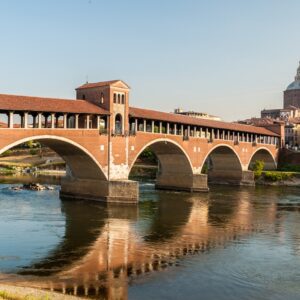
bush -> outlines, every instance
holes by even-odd
[[[300,172],[300,165],[285,165],[280,168],[281,171],[294,172]]]
[[[30,152],[29,150],[30,155],[36,155],[40,152],[39,151],[38,149],[30,149]]]
[[[264,176],[265,180],[270,181],[274,181],[272,182],[287,180],[291,179],[293,177],[293,173],[285,172],[267,171],[268,172],[264,172]]]
[[[5,151],[3,154],[0,155],[3,157],[11,156],[12,155],[12,151],[10,150]]]
[[[261,177],[263,169],[264,169],[264,165],[265,165],[264,161],[256,160],[253,167],[254,175],[256,179],[260,177]]]
[[[156,165],[157,161],[158,161],[156,156],[153,151],[148,148],[147,148],[141,153],[140,158],[140,159],[145,161],[148,162],[155,163]]]

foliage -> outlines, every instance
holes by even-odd
[[[151,149],[147,148],[141,153],[140,158],[142,160],[146,160],[147,162],[156,163],[158,162],[157,158],[155,154]]]
[[[37,149],[30,149],[29,151],[30,155],[37,155],[39,152],[39,150]]]
[[[202,171],[201,173],[206,174],[208,173],[208,165],[206,161],[203,166]]]
[[[293,173],[287,172],[270,171],[266,171],[265,173],[264,171],[264,176],[265,180],[270,181],[276,182],[277,181],[282,181],[291,179],[293,177]]]
[[[285,165],[280,168],[281,171],[294,172],[300,172],[300,165]]]
[[[259,178],[262,174],[263,168],[264,170],[264,165],[265,165],[264,161],[258,160],[256,160],[253,167],[254,175],[256,179]]]
[[[12,151],[10,150],[8,150],[1,154],[2,157],[7,157],[12,155]]]
[[[13,294],[6,291],[0,291],[0,299],[7,300],[48,300],[50,299],[48,295],[42,296],[38,296],[30,295],[22,296]]]

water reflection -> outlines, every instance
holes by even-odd
[[[272,239],[290,245],[295,255],[299,255],[300,235],[296,229],[299,224],[299,212],[300,202],[296,191],[291,190],[290,193],[281,189],[267,188],[242,188],[216,187],[208,194],[193,195],[180,193],[157,192],[147,186],[142,192],[142,198],[139,206],[109,205],[105,206],[90,202],[74,201],[61,202],[61,209],[65,217],[65,233],[59,244],[43,258],[24,267],[13,277],[5,276],[3,280],[13,280],[19,284],[52,290],[77,295],[111,299],[127,299],[129,285],[144,274],[162,270],[182,264],[183,257],[197,255],[241,243],[250,238],[262,235],[265,240]],[[287,216],[294,220],[287,223]],[[290,211],[298,215],[289,215]]]

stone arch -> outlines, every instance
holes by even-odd
[[[143,146],[143,147],[138,153],[135,157],[129,169],[129,174],[131,170],[137,159],[145,149],[149,148],[154,152],[157,157],[159,161],[159,170],[157,174],[156,181],[156,188],[190,190],[193,180],[193,168],[189,157],[183,148],[177,143],[169,139],[156,139]]]
[[[275,170],[277,167],[276,159],[274,157],[272,153],[269,149],[262,147],[264,148],[258,148],[253,154],[250,158],[249,161],[248,165],[248,169],[252,169],[251,168],[255,162],[255,161],[259,160],[264,161],[265,164],[264,167],[265,170]]]
[[[18,140],[8,145],[0,150],[0,154],[18,145],[32,140],[40,142],[53,150],[64,159],[70,170],[71,176],[78,179],[90,180],[107,180],[107,177],[99,163],[93,155],[81,145],[69,139],[58,136],[42,135],[40,136],[32,136]]]
[[[235,150],[228,145],[224,144],[219,144],[211,149],[207,154],[204,160],[201,168],[203,173],[203,168],[206,162],[207,164],[207,169],[208,181],[215,183],[234,184],[241,184],[243,177],[243,166],[239,156]]]

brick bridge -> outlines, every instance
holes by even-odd
[[[147,148],[153,150],[160,162],[156,182],[156,188],[197,192],[208,191],[208,182],[254,185],[253,172],[249,170],[257,159],[265,161],[265,169],[276,169],[278,153],[284,137],[282,125],[273,125],[266,128],[196,118],[144,109],[129,107],[129,86],[121,80],[96,83],[87,83],[76,89],[77,100],[53,99],[34,97],[7,95],[0,95],[0,118],[1,122],[0,135],[0,153],[29,140],[36,140],[56,151],[67,163],[67,177],[62,181],[61,195],[65,197],[93,199],[115,202],[136,202],[138,198],[138,182],[128,180],[131,169],[139,155]],[[209,167],[206,175],[203,172],[207,163]]]

